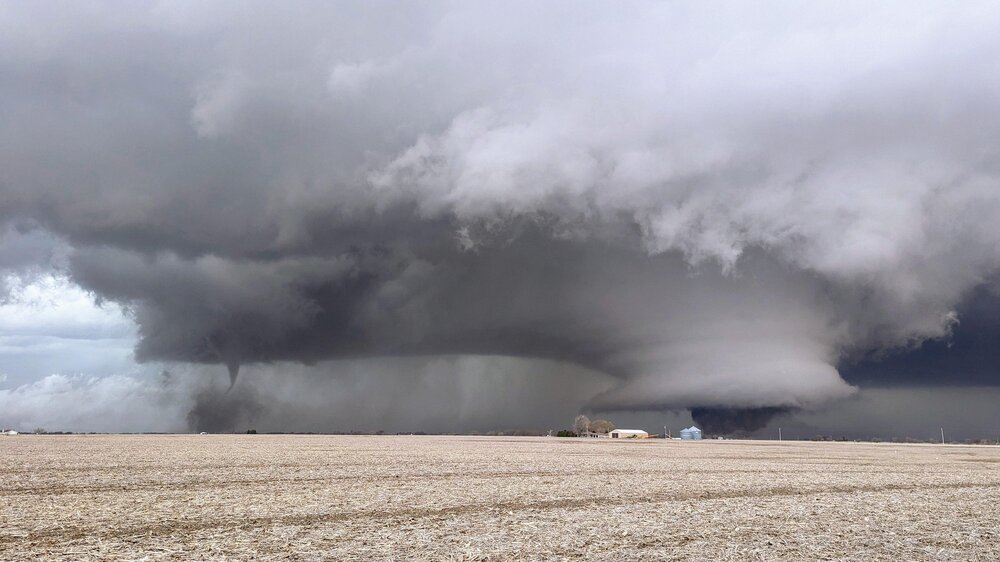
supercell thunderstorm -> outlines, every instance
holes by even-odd
[[[792,3],[777,16],[757,6],[701,6],[662,4],[397,4],[390,11],[362,3],[279,11],[268,3],[175,3],[0,7],[0,223],[0,267],[6,280],[54,267],[99,299],[125,306],[138,326],[137,360],[225,365],[235,382],[241,364],[399,356],[494,355],[554,360],[609,374],[619,382],[589,402],[596,409],[688,409],[719,427],[759,427],[775,413],[814,406],[852,393],[837,367],[852,357],[946,337],[958,319],[954,311],[972,290],[993,285],[1000,259],[1000,41],[1000,11],[990,4],[911,7],[843,3],[822,19]],[[43,13],[66,8],[73,17]]]

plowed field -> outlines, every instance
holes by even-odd
[[[1000,447],[739,441],[699,442],[476,437],[197,435],[173,436],[20,436],[0,437],[0,559],[365,559],[548,560],[555,559],[640,560],[703,559],[1000,560]]]

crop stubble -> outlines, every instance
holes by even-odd
[[[318,559],[706,559],[1000,559],[1000,447],[742,441],[698,442],[475,437],[202,435],[154,436],[21,436],[0,438],[0,559],[217,558]]]

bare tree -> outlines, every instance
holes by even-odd
[[[579,435],[589,431],[591,424],[589,418],[584,415],[578,415],[574,420],[573,428],[575,433]]]
[[[598,419],[593,421],[590,425],[591,430],[597,433],[608,433],[613,430],[617,427],[611,422],[607,420],[602,419]]]

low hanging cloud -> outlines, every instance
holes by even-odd
[[[28,225],[8,224],[4,227],[0,227],[0,307],[18,300],[21,292],[39,278],[49,274],[53,268],[65,266],[66,252],[64,246],[50,234],[32,228]]]
[[[229,391],[215,368],[179,365],[170,371],[122,374],[103,377],[55,374],[27,383],[0,390],[0,426],[27,431],[37,428],[53,431],[212,432],[243,432],[250,428],[263,432],[346,432],[350,431],[427,432],[522,430],[542,431],[562,427],[582,409],[591,395],[615,384],[612,377],[555,362],[483,356],[471,357],[444,356],[432,358],[401,358],[327,362],[311,367],[293,363],[251,366],[241,376],[246,379]]]
[[[549,362],[491,357],[443,357],[330,362],[311,367],[288,363],[247,367],[243,381],[227,393],[224,377],[211,367],[179,367],[175,370],[96,377],[80,375],[52,375],[31,383],[0,390],[0,426],[19,430],[141,432],[240,432],[255,428],[260,432],[450,432],[530,430],[539,432],[566,427],[592,394],[615,384],[614,378]],[[673,433],[696,422],[700,427],[713,427],[710,433],[740,431],[764,438],[776,438],[780,426],[786,439],[807,439],[819,436],[854,439],[891,438],[939,439],[943,427],[949,440],[1000,439],[1000,416],[995,407],[1000,391],[997,387],[916,387],[902,388],[863,388],[852,396],[808,412],[775,408],[737,409],[695,407],[692,418],[680,412],[604,411],[599,413],[622,427],[643,427],[657,432],[662,428]]]
[[[98,299],[126,306],[138,325],[137,360],[228,365],[234,381],[240,366],[382,357],[485,355],[548,360],[607,374],[617,383],[590,396],[587,407],[604,409],[741,408],[763,412],[812,407],[853,393],[837,368],[854,357],[950,336],[963,298],[994,279],[1000,262],[1000,232],[992,221],[1000,211],[999,11],[994,4],[842,3],[829,10],[793,3],[771,6],[571,3],[339,5],[335,7],[178,2],[108,5],[8,8],[0,20],[0,97],[6,126],[0,132],[0,219],[29,234],[58,240],[68,255],[55,266]]]
[[[45,430],[49,431],[100,432],[132,431],[165,432],[183,431],[187,428],[178,420],[178,411],[184,407],[185,395],[168,385],[165,379],[154,381],[147,377],[116,375],[101,377],[74,375],[52,374],[32,383],[0,390],[0,425],[22,431]]]

